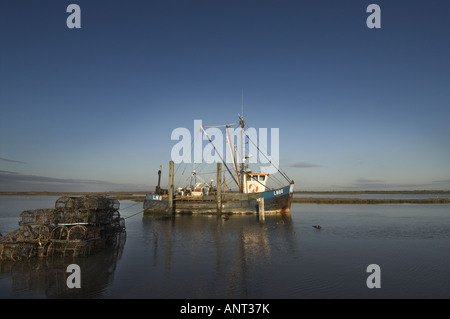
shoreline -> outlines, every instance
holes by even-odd
[[[407,199],[371,199],[349,198],[331,198],[327,197],[319,198],[306,197],[304,198],[292,198],[291,202],[297,204],[355,204],[450,204],[450,198],[429,198],[413,199],[415,198]]]
[[[399,199],[379,199],[375,198],[371,199],[352,198],[340,197],[334,198],[326,197],[310,197],[292,198],[292,203],[297,204],[450,204],[450,198],[421,198]],[[137,202],[143,202],[148,191],[137,191],[131,192],[121,191],[119,192],[0,192],[0,195],[8,196],[71,196],[94,195],[101,195],[110,197],[119,200],[131,200]],[[414,191],[297,191],[293,194],[314,195],[347,195],[370,194],[426,194],[450,194],[450,190],[416,190]]]
[[[55,196],[84,195],[131,195],[135,194],[144,195],[150,192],[148,191],[117,191],[106,192],[108,191],[102,192],[59,192],[37,191],[32,191],[30,192],[0,192],[0,195],[16,195],[39,196]]]
[[[415,190],[411,191],[405,190],[394,191],[372,190],[362,190],[360,191],[294,191],[294,194],[316,194],[314,195],[320,194],[341,195],[339,194],[346,195],[350,195],[371,194],[427,194],[450,194],[450,190]]]
[[[347,195],[370,194],[450,194],[450,190],[411,190],[388,191],[380,190],[361,190],[359,191],[293,191],[294,194],[328,195],[340,195],[338,194]],[[114,191],[92,192],[61,192],[39,191],[22,191],[18,192],[10,191],[0,191],[0,195],[26,195],[30,196],[37,195],[59,196],[72,195],[130,195],[146,195],[147,193],[151,193],[151,191]]]

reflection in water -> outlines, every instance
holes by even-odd
[[[136,205],[126,201],[123,216],[136,216],[127,219],[126,237],[116,249],[108,249],[87,257],[34,259],[23,262],[1,262],[0,267],[0,298],[184,298],[408,298],[450,298],[450,254],[448,248],[450,236],[450,205],[333,205],[295,204],[290,215],[266,215],[265,224],[260,224],[256,215],[207,216],[178,215],[173,219],[164,220],[136,215]],[[31,207],[46,207],[56,199],[38,196],[29,199],[0,196],[0,231],[4,234],[17,228],[17,213]],[[374,262],[382,268],[382,289],[368,289],[366,267]],[[66,288],[67,266],[73,263],[80,264],[82,289]],[[322,230],[314,229],[312,225],[322,225]]]
[[[295,246],[294,233],[290,214],[279,214],[265,216],[265,224],[260,224],[256,215],[211,216],[207,215],[180,215],[173,218],[164,219],[145,216],[142,220],[142,233],[152,234],[146,238],[146,245],[152,247],[152,263],[155,267],[160,261],[164,260],[164,277],[169,278],[176,278],[179,286],[173,287],[174,291],[181,286],[189,286],[198,291],[217,289],[220,296],[225,292],[227,296],[244,297],[248,296],[248,289],[246,280],[250,277],[260,276],[262,281],[266,280],[263,269],[271,266],[272,254],[273,249],[283,245],[285,250]],[[189,277],[180,276],[180,272],[184,273],[183,269],[189,273]],[[192,276],[199,278],[193,283]]]
[[[61,257],[53,256],[45,258],[39,258],[37,257],[18,262],[10,261],[0,261],[0,276],[10,276],[11,280],[11,290],[12,294],[21,295],[25,293],[27,297],[48,298],[95,298],[102,297],[101,292],[111,284],[117,264],[121,258],[126,238],[126,231],[116,234],[111,245],[96,255],[85,257]],[[66,283],[67,277],[71,274],[67,272],[67,266],[71,264],[76,264],[80,266],[81,272],[81,284],[83,289],[69,289]],[[89,292],[88,296],[85,292]]]

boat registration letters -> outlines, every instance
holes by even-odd
[[[162,199],[162,195],[152,195],[151,199],[154,200],[156,200],[161,201]]]

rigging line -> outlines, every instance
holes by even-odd
[[[275,181],[278,187],[279,186],[284,186],[284,184],[277,178],[275,174],[271,174],[270,177],[270,179]],[[273,187],[272,190],[274,189]],[[267,188],[269,188],[268,186]]]
[[[210,171],[212,172],[201,172],[202,175],[207,175],[213,174],[217,173],[214,171]]]
[[[203,127],[208,128],[221,127],[225,127],[230,126],[237,125],[240,123],[238,122],[229,124],[221,125],[212,125],[208,126],[206,125],[202,125]]]
[[[281,175],[289,182],[291,182],[291,180],[287,174],[286,174],[282,168],[281,169],[280,163],[276,163],[274,164],[278,164],[278,170],[279,170]],[[259,148],[250,138],[244,131],[244,135],[245,133],[248,138],[250,142],[251,141],[253,145],[255,145],[257,148],[266,159],[272,164],[272,161],[268,158],[265,155]]]
[[[175,175],[176,176],[179,169],[181,165],[177,165],[177,169],[176,167],[175,171],[173,175],[174,175],[174,179],[175,179]],[[184,171],[183,172],[181,176],[183,175]]]
[[[271,178],[275,180],[277,183],[279,187],[284,186],[282,182],[274,175],[272,175]]]
[[[279,180],[276,173],[274,174],[270,174],[271,178],[270,176],[270,179],[275,181],[278,186],[284,186],[284,183]]]
[[[255,144],[245,132],[244,130],[245,137],[246,136],[247,136],[249,141],[253,144],[262,155],[268,160],[271,165],[272,163],[271,159],[270,159],[260,150],[259,146]],[[277,163],[273,163],[278,167],[278,170],[283,177],[289,182],[291,181],[287,175],[281,168],[279,164],[277,165]]]
[[[264,189],[273,190],[275,189],[273,188],[272,188],[266,185],[262,184],[259,180],[260,179],[253,179],[253,178],[250,180],[255,181],[264,187],[266,188]],[[280,186],[282,185],[280,182]],[[249,175],[247,174],[246,174],[247,176]]]
[[[185,163],[183,171],[180,177],[179,178],[177,185],[177,189],[179,185],[181,181],[181,180],[184,175],[187,165],[184,161],[184,159],[186,155],[183,154],[183,157],[182,162],[183,162]],[[190,148],[192,150],[194,142],[194,139],[191,139],[191,143]],[[178,169],[181,165],[177,165],[177,168],[174,174],[174,176],[176,176]],[[191,160],[189,159],[188,159],[189,161]]]
[[[225,191],[228,192],[232,191],[232,189],[227,182],[223,185],[225,186]]]
[[[270,164],[272,164],[272,160],[267,157],[264,152],[262,152],[260,148],[253,142],[248,135],[244,133],[248,138],[251,143],[255,146],[256,146],[257,150],[268,160]],[[280,163],[274,163],[278,168],[278,170],[283,177],[289,182],[291,181],[289,177],[287,175],[281,168],[279,164]]]
[[[224,174],[224,185],[223,183],[224,187],[224,191],[225,193],[228,189],[228,191],[232,191],[232,190],[231,186],[229,186],[227,178],[226,180],[226,175]],[[225,174],[226,172],[224,171]]]
[[[225,177],[229,175],[225,175],[230,173],[226,171],[224,171],[224,178],[226,187],[228,187],[228,190],[231,191],[233,190],[231,186],[229,185],[231,184],[229,179],[225,179],[227,178]]]
[[[179,180],[177,184],[176,188],[178,188],[181,182],[181,180],[184,175],[187,165],[186,164],[181,175],[180,176]]]
[[[186,178],[183,183],[185,185],[187,185],[188,180],[191,179],[192,179],[192,174]],[[192,186],[192,184],[190,181],[189,186]]]
[[[218,154],[224,165],[237,185],[239,185],[235,178],[234,177],[231,173],[230,169],[229,168],[226,164],[219,152],[217,150],[215,146],[210,138],[206,132],[203,128],[203,126],[201,126],[201,128],[205,134],[209,141],[213,147],[216,153]]]
[[[260,184],[264,187],[266,188],[264,189],[273,190],[274,190],[274,188],[270,188],[269,186],[263,184],[258,180],[252,180],[255,181]]]
[[[200,174],[207,174],[201,171],[205,168],[206,165],[202,162],[200,163],[196,163],[198,164],[196,168],[195,167],[195,171],[197,175]]]

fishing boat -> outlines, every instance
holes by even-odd
[[[231,145],[232,141],[228,138],[230,125],[225,125],[227,133],[227,143],[233,159],[232,165],[223,161],[223,156],[219,155],[222,161],[217,163],[216,180],[212,179],[208,183],[198,174],[195,165],[189,178],[189,183],[182,187],[174,187],[174,161],[169,162],[169,185],[167,190],[160,187],[162,166],[158,172],[158,184],[153,192],[146,195],[143,206],[144,214],[161,214],[169,216],[176,214],[258,214],[262,211],[266,214],[289,213],[294,189],[294,182],[278,166],[277,171],[285,180],[285,184],[269,187],[269,180],[273,174],[265,172],[255,172],[249,168],[247,161],[253,156],[249,154],[244,156],[244,136],[251,141],[249,136],[244,131],[245,124],[243,117],[239,115],[239,120],[237,130],[240,126],[241,142],[241,152],[237,155],[237,145]],[[218,151],[209,137],[204,126],[200,127],[216,152]],[[228,189],[225,180],[230,181],[237,189]],[[222,175],[222,163],[225,167]],[[257,145],[256,150],[260,151]]]

